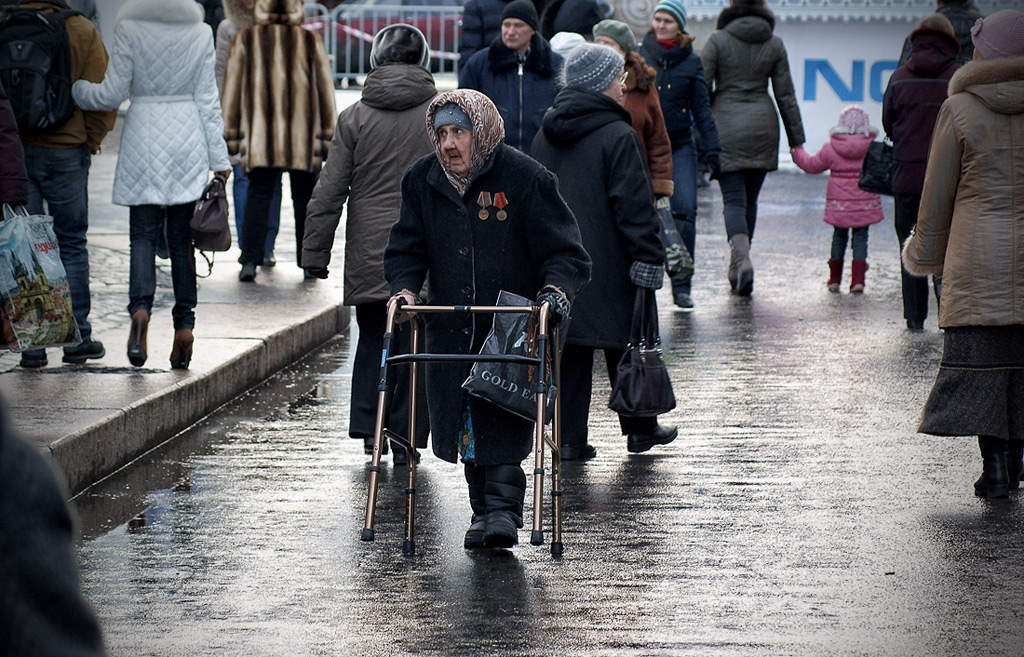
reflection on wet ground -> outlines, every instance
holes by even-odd
[[[786,199],[804,199],[824,188],[821,178],[780,174],[769,179],[764,217],[753,247],[757,276],[752,299],[731,298],[723,277],[727,255],[717,195],[702,195],[694,314],[662,307],[661,327],[679,405],[665,420],[681,427],[677,442],[642,455],[627,456],[615,417],[603,406],[608,383],[597,380],[591,430],[598,459],[565,467],[565,557],[553,560],[547,548],[523,544],[509,551],[467,552],[460,547],[469,516],[461,473],[427,454],[418,470],[417,555],[401,555],[404,478],[387,464],[381,480],[376,543],[360,543],[367,472],[361,444],[346,437],[352,340],[342,338],[77,500],[85,531],[81,560],[86,591],[102,618],[110,655],[736,655],[941,655],[1022,655],[1024,587],[1015,578],[1024,565],[1024,498],[992,503],[973,498],[971,485],[980,466],[974,441],[916,435],[917,416],[934,377],[942,340],[930,318],[927,332],[906,332],[900,313],[898,258],[891,222],[873,228],[867,294],[834,296],[823,289],[830,228],[820,222],[820,211]]]

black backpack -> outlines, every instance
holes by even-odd
[[[16,6],[5,6],[0,21],[0,81],[8,94],[15,114],[19,131],[25,133],[43,131],[62,124],[73,115],[75,108],[71,92],[71,54],[66,22],[67,18],[82,13],[71,9],[44,11]]]

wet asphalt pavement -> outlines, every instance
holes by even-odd
[[[355,329],[225,408],[200,425],[75,499],[82,518],[81,566],[85,592],[99,612],[110,656],[302,655],[922,655],[1024,655],[1023,498],[988,502],[971,494],[981,464],[975,440],[916,435],[917,419],[937,369],[943,335],[936,330],[934,302],[923,333],[904,329],[891,201],[885,222],[871,228],[866,294],[848,294],[849,258],[841,295],[824,289],[831,229],[820,220],[826,177],[780,172],[766,180],[754,242],[755,292],[749,300],[730,296],[724,274],[728,256],[717,186],[701,191],[693,313],[676,312],[666,289],[660,293],[662,334],[679,404],[663,421],[680,426],[679,439],[643,455],[628,455],[613,414],[604,407],[609,385],[597,378],[590,436],[600,453],[593,462],[565,464],[564,556],[530,544],[527,528],[513,550],[464,551],[461,542],[470,517],[461,470],[426,453],[418,470],[417,554],[402,555],[403,476],[388,464],[383,470],[374,543],[359,541],[365,507],[368,458],[346,432]]]

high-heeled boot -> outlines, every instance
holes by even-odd
[[[131,324],[127,349],[127,355],[131,364],[136,367],[140,367],[144,365],[147,359],[147,335],[150,316],[148,311],[143,309],[135,311],[131,318]]]
[[[176,329],[174,336],[174,341],[170,357],[170,361],[172,369],[188,369],[192,355],[194,338],[192,329]]]
[[[464,548],[469,549],[485,548],[485,530],[487,510],[484,497],[485,493],[486,470],[485,466],[480,466],[467,462],[465,466],[465,477],[468,485],[469,499],[473,514],[470,527],[465,534]]]
[[[738,296],[748,296],[752,293],[754,281],[754,270],[749,256],[750,252],[750,240],[747,234],[735,234],[729,241],[731,249],[731,263],[730,268],[735,261],[735,277],[736,281],[734,289]]]
[[[526,486],[526,476],[518,463],[486,465],[486,479],[484,489],[484,498],[487,512],[484,535],[484,542],[487,547],[507,548],[518,544],[518,529],[523,526],[523,508]]]
[[[974,484],[976,496],[991,498],[1003,498],[1008,497],[1009,489],[1007,458],[1008,441],[989,436],[979,436],[978,441],[983,460],[983,474]]]

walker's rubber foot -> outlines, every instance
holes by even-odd
[[[363,528],[361,535],[361,540],[365,542],[370,542],[374,541],[374,529]]]
[[[544,542],[544,531],[532,531],[530,541],[532,545],[542,545]]]
[[[409,540],[405,540],[403,543],[403,554],[407,555],[411,555],[415,554],[415,541]]]
[[[562,541],[552,542],[551,547],[551,552],[553,556],[561,556],[564,550]]]

